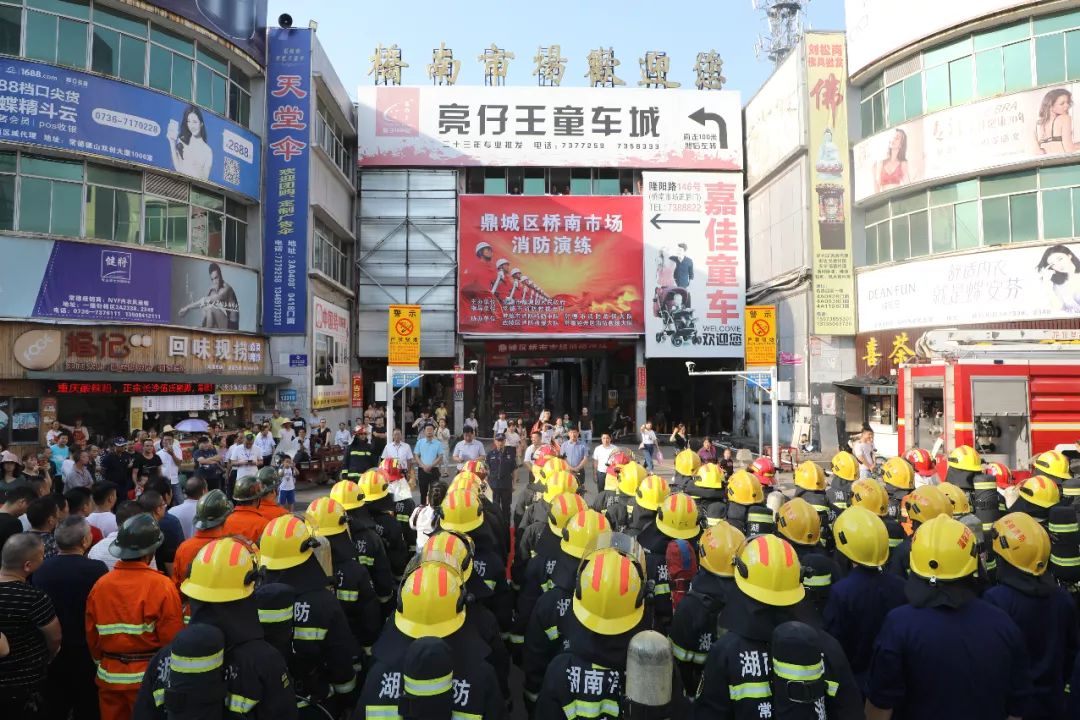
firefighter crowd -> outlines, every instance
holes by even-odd
[[[279,474],[271,466],[202,497],[195,510],[194,535],[178,548],[171,578],[149,565],[164,537],[152,514],[124,519],[110,550],[118,563],[95,583],[87,601],[85,623],[102,720],[250,718],[495,719],[525,714],[538,720],[627,717],[768,719],[887,718],[970,720],[1080,718],[1080,700],[1068,692],[1079,685],[1077,598],[1080,585],[1080,480],[1070,476],[1068,458],[1054,450],[1037,457],[1030,477],[1018,483],[1003,466],[985,466],[973,448],[961,445],[941,460],[948,470],[936,474],[930,454],[915,448],[869,475],[846,450],[836,454],[827,468],[808,460],[794,470],[794,491],[780,492],[773,463],[764,457],[729,475],[688,449],[676,455],[672,478],[649,474],[627,451],[615,451],[589,500],[555,444],[539,449],[508,513],[492,500],[484,460],[469,461],[427,509],[389,492],[404,470],[394,458],[377,463],[362,436],[347,453],[341,479],[300,513],[290,514],[275,502]],[[635,671],[632,643],[645,630],[670,640],[670,673]],[[522,670],[523,692],[511,690],[511,664]],[[430,509],[430,528],[408,520]],[[661,706],[640,699],[660,695]]]

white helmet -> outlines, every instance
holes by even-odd
[[[487,250],[491,250],[492,246],[485,242],[481,242],[476,245],[475,250],[475,254],[479,257],[485,249]]]
[[[509,266],[510,265],[509,261],[505,258],[501,258],[496,262],[496,267],[499,268],[505,265]]]
[[[514,268],[510,271],[512,276],[520,275],[522,273],[521,272],[520,268]]]

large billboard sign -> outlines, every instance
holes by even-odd
[[[851,335],[856,334],[855,293],[850,215],[851,185],[849,177],[848,105],[843,33],[808,33],[805,38],[809,125],[809,159],[811,163],[811,182],[817,203],[811,204],[813,292],[813,331],[818,334]]]
[[[550,88],[441,86],[421,87],[365,86],[358,87],[359,164],[363,166],[494,166],[611,167],[742,170],[742,135],[740,95],[730,91],[656,91],[652,89]]]
[[[171,11],[197,24],[232,43],[251,56],[261,65],[265,63],[267,18],[267,0],[154,0],[153,4]]]
[[[599,336],[640,334],[644,328],[644,308],[642,290],[642,202],[640,196],[547,197],[463,195],[460,199],[459,226],[459,332],[467,334],[504,335]]]
[[[263,330],[269,334],[303,334],[307,332],[306,323],[310,148],[314,120],[311,110],[311,30],[275,28],[269,32],[269,61],[267,71],[267,111],[269,123],[267,135],[267,166],[263,260]]]
[[[9,273],[0,287],[0,317],[21,319],[35,318],[92,323],[96,322],[183,326],[228,331],[255,332],[257,315],[257,272],[230,264],[137,249],[126,245],[109,245],[0,236],[0,257],[18,258],[18,272]]]
[[[745,108],[746,138],[746,166],[747,184],[751,187],[764,178],[792,153],[806,144],[806,125],[803,106],[805,76],[803,71],[805,54],[804,48],[801,44],[798,50],[790,54],[765,83]]]
[[[1066,83],[996,98],[953,108],[922,117],[881,132],[857,144],[854,151],[855,174],[854,184],[855,200],[860,202],[876,195],[909,185],[1058,156],[1080,153],[1080,137],[1063,135],[1062,127],[1072,128],[1072,102],[1080,93],[1080,83]]]
[[[903,0],[847,0],[845,4],[848,62],[852,74],[857,74],[870,64],[922,39],[981,17],[992,15],[1025,3],[1012,0]]]
[[[314,295],[313,300],[313,361],[312,368],[313,380],[312,407],[318,409],[347,406],[350,400],[351,384],[349,353],[350,324],[348,310]]]
[[[645,237],[644,287],[646,296],[645,353],[649,358],[743,358],[743,332],[745,293],[745,235],[743,181],[741,173],[644,172],[643,176]]]
[[[911,262],[864,272],[858,276],[859,333],[897,328],[934,327],[1015,321],[1059,319],[1080,319],[1080,242],[1050,246],[1014,248]]]
[[[256,200],[260,197],[261,143],[257,136],[245,128],[198,107],[148,89],[86,73],[28,61],[0,57],[0,141],[79,152],[184,175],[192,179],[210,183]]]

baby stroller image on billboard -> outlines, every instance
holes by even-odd
[[[663,327],[656,334],[656,341],[661,344],[670,338],[673,346],[678,347],[689,341],[696,345],[702,342],[698,334],[694,312],[691,306],[690,295],[687,289],[675,286],[657,287],[653,299],[653,308],[654,316],[660,318]]]

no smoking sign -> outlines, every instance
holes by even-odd
[[[388,328],[388,365],[419,367],[421,336],[421,308],[417,305],[391,305],[389,309]]]
[[[774,305],[764,305],[760,306],[745,306],[745,327],[750,329],[746,335],[744,353],[746,367],[752,367],[771,366],[776,364],[777,350],[776,309]]]

